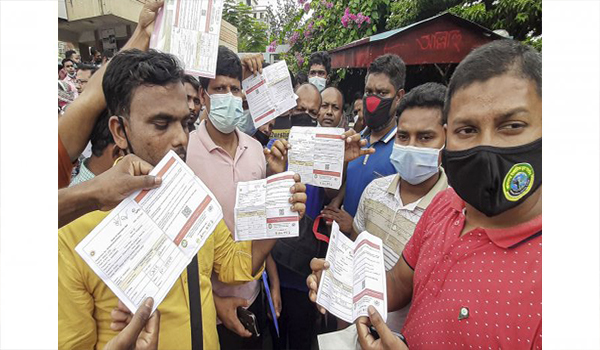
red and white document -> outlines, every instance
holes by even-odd
[[[386,277],[383,256],[382,240],[364,230],[354,242],[340,232],[338,224],[334,221],[332,228],[326,259],[330,264],[330,268],[323,271],[317,295],[317,304],[321,305],[331,313],[349,323],[353,323],[357,318],[368,315],[367,309],[369,305],[373,305],[386,322],[387,316],[387,306]]]
[[[171,150],[149,174],[163,177],[160,188],[139,191],[131,195],[118,205],[75,249],[81,257],[131,311],[135,312],[147,297],[154,297],[154,310],[160,304],[178,278],[212,233],[223,216],[221,206],[210,191],[184,162]]]
[[[289,200],[293,194],[289,191],[295,183],[293,172],[288,171],[271,176],[265,179],[238,183],[235,208],[235,230],[234,237],[236,241],[242,241],[292,237],[297,237],[299,233],[299,216],[297,212],[291,211],[291,204]]]
[[[173,54],[181,60],[187,73],[192,75],[210,78],[215,78],[217,58],[220,36],[221,20],[223,8],[223,0],[165,0],[164,5],[158,14],[155,27],[150,42],[150,48],[154,48],[160,51]]]
[[[308,184],[319,187],[338,189],[341,187],[344,164],[344,159],[345,145],[341,135],[345,132],[343,128],[321,127],[305,127],[295,126],[291,128],[288,140],[292,148],[288,152],[288,169],[300,174],[302,183]]]
[[[252,75],[248,78],[242,81],[242,86],[246,95],[247,100],[251,115],[253,119],[254,125],[257,128],[265,124],[296,106],[297,95],[295,95],[291,81],[287,64],[282,60],[263,69],[263,74]]]

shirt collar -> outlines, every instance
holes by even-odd
[[[542,215],[540,215],[527,222],[511,227],[498,229],[482,228],[477,228],[486,233],[489,239],[497,246],[505,249],[513,247],[541,233],[542,229]],[[447,189],[453,193],[450,202],[450,207],[463,215],[463,210],[465,207],[465,203],[456,193],[452,188]]]
[[[425,196],[418,200],[416,206],[424,210],[426,209],[436,195],[440,192],[446,189],[448,185],[447,177],[443,168],[440,166],[440,176],[438,180],[435,184]],[[401,178],[399,174],[396,174],[387,189],[387,193],[394,196],[398,190],[398,185]]]
[[[195,132],[200,141],[209,152],[211,152],[216,149],[221,147],[216,144],[212,139],[208,133],[206,126],[206,120],[202,120],[199,125]],[[238,137],[238,148],[241,149],[247,148],[248,144],[248,139],[243,137],[236,127],[234,131]]]
[[[397,126],[396,126],[391,130],[383,137],[377,142],[381,141],[387,144],[390,140],[394,139],[395,135],[397,131]],[[361,134],[361,138],[365,138],[369,136],[370,136],[371,132],[370,128],[366,127],[360,134]]]
[[[448,188],[448,184],[447,177],[443,168],[440,165],[439,179],[426,195],[420,200],[417,206],[425,210],[427,207],[438,193]]]

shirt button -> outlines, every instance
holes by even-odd
[[[469,317],[469,309],[466,307],[462,307],[460,310],[459,316],[458,319],[461,320]]]
[[[448,261],[449,259],[450,261],[450,256],[448,255],[444,255],[444,260]]]
[[[455,226],[458,226],[460,223],[459,219],[458,221],[457,219],[454,223]]]

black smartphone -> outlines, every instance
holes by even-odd
[[[237,316],[244,327],[255,336],[258,337],[260,336],[257,326],[256,316],[253,313],[242,307],[237,307]]]

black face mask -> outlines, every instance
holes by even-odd
[[[367,96],[365,95],[363,99],[363,108],[364,120],[367,126],[373,131],[379,131],[385,129],[389,124],[393,116],[390,112],[395,98],[381,98],[377,96]]]
[[[254,135],[254,138],[260,142],[263,146],[267,146],[267,145],[270,140],[270,138],[262,132],[258,130],[257,130]]]
[[[300,113],[298,114],[294,114],[290,116],[290,120],[291,126],[317,126],[317,120],[312,118],[309,114],[305,113]]]
[[[504,148],[489,146],[480,146],[461,151],[449,151],[445,148],[442,153],[442,163],[448,177],[449,184],[464,201],[489,217],[495,216],[519,205],[538,189],[542,182],[542,138],[522,146]]]

